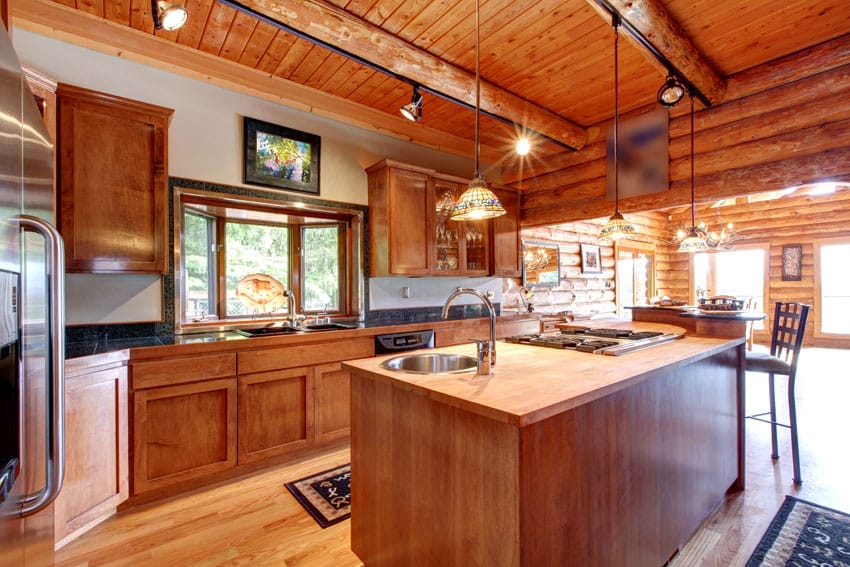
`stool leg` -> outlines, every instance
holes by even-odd
[[[777,433],[777,421],[775,395],[775,378],[773,373],[769,373],[768,377],[769,385],[770,421],[771,421],[771,445],[772,451],[771,455],[773,459],[779,459]]]
[[[802,483],[800,468],[799,453],[799,447],[797,427],[796,416],[795,389],[795,376],[792,374],[788,379],[788,394],[789,416],[789,421],[791,437],[794,483],[798,485]]]

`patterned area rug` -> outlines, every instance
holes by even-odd
[[[284,483],[286,487],[298,501],[323,528],[333,525],[350,517],[350,463],[296,481]]]
[[[747,563],[747,567],[765,566],[769,567],[782,566],[810,565],[820,567],[850,567],[850,515],[791,497],[786,495],[785,500],[759,544]]]

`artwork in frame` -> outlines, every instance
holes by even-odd
[[[782,268],[781,277],[782,281],[802,281],[802,245],[785,245],[782,249]]]
[[[243,125],[244,143],[244,183],[260,185],[315,194],[319,195],[320,161],[320,136],[247,117],[244,117]]]
[[[583,274],[602,274],[600,247],[597,245],[581,244],[581,266]]]

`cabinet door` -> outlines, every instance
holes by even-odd
[[[462,234],[463,238],[462,252],[463,264],[463,274],[470,276],[485,276],[489,274],[490,227],[487,220],[479,220],[477,221],[467,221],[463,222]]]
[[[519,193],[514,191],[493,188],[494,193],[498,196],[506,211],[505,215],[492,219],[491,229],[492,233],[492,244],[491,259],[492,275],[506,277],[522,277],[520,232],[519,231],[520,199]]]
[[[318,442],[326,442],[341,437],[349,436],[350,430],[350,373],[343,369],[339,363],[333,363],[317,366],[313,369],[316,401],[315,408],[316,437]]]
[[[389,183],[389,271],[391,275],[428,275],[430,271],[430,218],[427,213],[431,205],[428,177],[420,173],[391,167]]]
[[[164,487],[234,467],[236,463],[236,378],[229,378],[184,385],[156,388],[134,392],[134,479],[133,494]]]
[[[127,370],[125,365],[76,376],[67,376],[65,397],[66,407],[66,464],[63,488],[55,502],[54,509],[56,542],[85,531],[94,523],[114,514],[118,505],[129,497]]]
[[[238,463],[244,464],[283,454],[308,445],[314,439],[312,374],[309,367],[239,375],[238,380]]]
[[[434,246],[432,274],[445,276],[461,275],[463,268],[463,260],[461,256],[461,249],[463,242],[462,233],[465,223],[450,220],[454,205],[463,188],[460,184],[432,177],[432,184],[434,216],[434,232],[432,239]]]
[[[171,110],[66,85],[59,85],[57,92],[59,129],[58,152],[59,226],[66,246],[66,269],[71,272],[167,273],[167,128]]]

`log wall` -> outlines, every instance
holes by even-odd
[[[844,36],[811,49],[737,74],[729,78],[729,90],[724,102],[708,109],[696,108],[695,133],[696,201],[703,202],[779,189],[836,177],[850,176],[850,36]],[[536,168],[537,176],[519,181],[520,169],[517,163],[507,164],[502,171],[502,182],[523,189],[522,226],[527,227],[600,218],[609,214],[612,204],[606,197],[604,136],[607,127],[606,123],[590,127],[588,143],[581,151],[556,156]],[[624,213],[664,209],[690,203],[690,125],[688,101],[671,109],[669,127],[670,191],[620,200],[620,210]],[[632,114],[654,110],[654,105]]]
[[[595,317],[613,316],[616,310],[615,269],[615,258],[613,242],[600,242],[597,237],[606,219],[599,219],[585,222],[564,223],[556,225],[523,229],[521,233],[522,241],[526,240],[559,244],[560,251],[560,285],[553,287],[538,286],[530,288],[534,295],[531,301],[536,312],[545,313],[569,312],[579,319]],[[667,217],[660,213],[629,214],[628,219],[643,237],[660,237],[665,233]],[[602,274],[583,274],[581,267],[581,244],[594,244],[600,246]],[[502,308],[523,308],[520,292],[521,279],[505,279],[502,302]]]
[[[843,239],[850,244],[850,190],[842,190],[831,195],[809,196],[789,195],[774,199],[750,202],[745,198],[736,200],[735,204],[714,209],[698,208],[697,222],[702,219],[714,226],[732,222],[738,232],[747,237],[734,245],[769,244],[769,287],[765,311],[771,314],[773,304],[778,301],[798,301],[814,306],[819,287],[814,265],[814,244],[816,240]],[[658,246],[656,254],[656,281],[658,294],[685,299],[689,297],[689,254],[682,254],[667,246]],[[782,281],[782,250],[784,245],[803,245],[802,277],[801,281]],[[842,340],[814,336],[820,321],[820,314],[815,310],[810,312],[805,341],[805,346],[828,346],[850,348],[850,339]],[[689,211],[684,211],[670,215],[666,232],[671,234],[675,227],[690,224]],[[757,342],[769,342],[769,335],[756,336]]]

